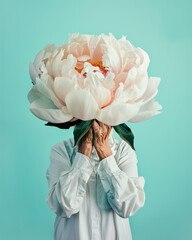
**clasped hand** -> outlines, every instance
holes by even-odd
[[[80,152],[84,154],[90,158],[91,156],[92,149],[95,148],[99,157],[100,161],[101,160],[111,155],[112,153],[109,143],[109,136],[112,129],[112,126],[109,126],[97,120],[94,120],[93,123],[87,133],[80,139],[79,143],[78,152]]]

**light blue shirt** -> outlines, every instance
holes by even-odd
[[[136,153],[124,140],[120,141],[115,139],[111,131],[109,142],[113,154],[105,158],[100,161],[97,153],[95,149],[92,150],[91,158],[77,151],[79,146],[73,146],[74,142],[73,137],[55,144],[51,149],[50,156],[50,164],[47,170],[46,175],[49,186],[49,189],[46,200],[49,207],[56,215],[54,226],[54,240],[132,240],[132,236],[129,221],[129,217],[133,215],[139,209],[144,206],[145,200],[145,195],[144,188],[145,180],[143,176],[138,176],[137,161]]]

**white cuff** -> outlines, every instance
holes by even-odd
[[[89,173],[91,173],[92,172],[94,167],[93,168],[93,164],[89,158],[89,157],[79,152],[76,152],[76,154],[73,160],[72,167],[74,169],[80,169]]]
[[[101,160],[99,164],[97,169],[97,173],[101,176],[102,175],[106,175],[106,174],[110,175],[114,172],[116,172],[120,170],[117,164],[113,154]]]

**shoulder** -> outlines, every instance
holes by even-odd
[[[50,176],[55,176],[59,177],[59,174],[63,171],[70,168],[71,164],[71,155],[73,152],[74,147],[73,146],[73,140],[74,139],[71,138],[58,142],[51,147],[50,156],[50,164],[49,166],[46,174]]]
[[[51,147],[51,152],[56,152],[62,155],[66,155],[66,154],[70,156],[72,155],[73,151],[75,151],[77,147],[78,146],[74,146],[74,138],[67,138],[69,139],[64,139],[64,140],[59,142],[55,144]]]
[[[138,161],[137,158],[135,150],[133,149],[132,148],[129,144],[129,143],[122,139],[121,141],[117,140],[117,155],[119,159],[120,162],[122,158],[123,159],[129,161],[133,161],[137,162]]]
[[[119,152],[128,151],[129,151],[133,150],[134,151],[128,143],[124,140],[123,139],[119,140],[115,139],[116,143],[117,149]]]

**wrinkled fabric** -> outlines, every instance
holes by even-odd
[[[129,221],[129,217],[136,213],[140,208],[144,206],[145,200],[145,195],[144,188],[145,180],[143,176],[138,176],[137,162],[138,162],[135,151],[124,140],[120,141],[115,139],[111,130],[109,140],[109,144],[113,153],[100,161],[96,150],[93,148],[90,158],[78,151],[78,146],[74,146],[74,139],[72,138],[62,141],[52,146],[50,154],[50,164],[46,172],[46,177],[48,182],[49,188],[46,200],[49,207],[56,215],[54,226],[54,240],[132,240],[132,236]]]

